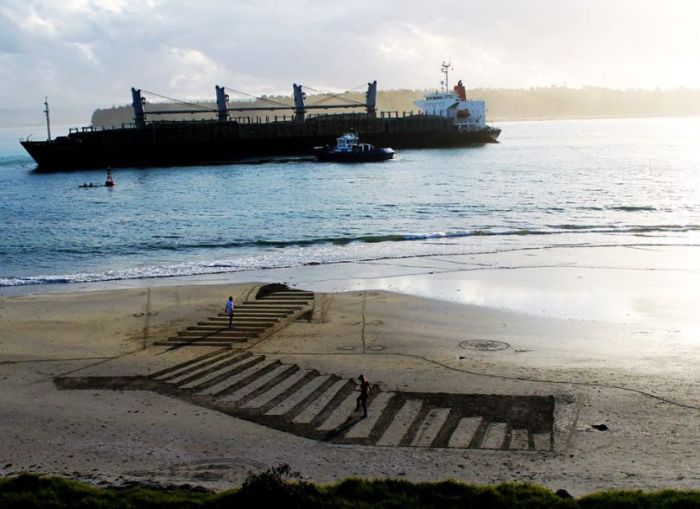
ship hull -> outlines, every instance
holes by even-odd
[[[395,152],[390,148],[375,148],[368,151],[360,151],[340,152],[324,149],[316,150],[315,154],[318,161],[328,162],[351,163],[380,162],[389,160],[394,158]]]
[[[63,171],[112,167],[143,167],[182,166],[229,163],[254,158],[312,155],[314,146],[330,145],[344,132],[355,131],[363,140],[376,146],[390,146],[396,149],[457,147],[496,142],[501,129],[490,128],[468,132],[460,131],[444,118],[424,116],[382,118],[348,115],[333,115],[326,117],[317,117],[301,122],[240,123],[236,122],[166,122],[149,124],[141,128],[126,128],[106,130],[84,130],[46,142],[24,141],[22,145],[36,162],[38,171]]]

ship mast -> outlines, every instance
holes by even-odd
[[[445,63],[444,60],[441,65],[442,69],[442,71],[441,71],[445,76],[444,83],[443,81],[444,86],[444,90],[447,94],[449,91],[449,86],[448,77],[449,71],[451,67],[451,63],[449,62]]]
[[[48,137],[48,141],[51,141],[50,120],[49,111],[49,107],[47,97],[45,97],[45,108],[44,112],[46,116],[47,129]]]

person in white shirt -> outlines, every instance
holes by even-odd
[[[228,315],[229,319],[229,328],[232,328],[233,321],[234,305],[234,301],[232,296],[230,296],[226,304],[225,311],[226,315]]]

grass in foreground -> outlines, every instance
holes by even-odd
[[[98,508],[102,509],[143,508],[257,508],[269,507],[300,508],[441,508],[501,508],[518,509],[541,508],[574,508],[597,509],[620,508],[668,509],[675,508],[700,508],[700,491],[686,491],[668,490],[653,492],[631,491],[604,491],[577,499],[564,498],[542,487],[526,484],[508,484],[479,486],[466,484],[450,480],[436,483],[415,483],[399,480],[375,480],[349,479],[332,485],[322,486],[305,482],[285,464],[259,474],[251,474],[240,488],[219,493],[195,491],[181,488],[97,488],[66,479],[25,474],[0,480],[0,508]]]

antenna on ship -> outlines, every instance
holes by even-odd
[[[47,129],[48,135],[48,141],[51,141],[50,121],[48,100],[46,96],[45,98],[45,108],[44,112],[46,116]]]
[[[441,65],[442,69],[441,73],[442,72],[445,76],[445,79],[443,83],[445,88],[444,92],[449,92],[449,82],[448,78],[449,70],[451,70],[451,64],[449,61],[446,63],[443,61]]]

